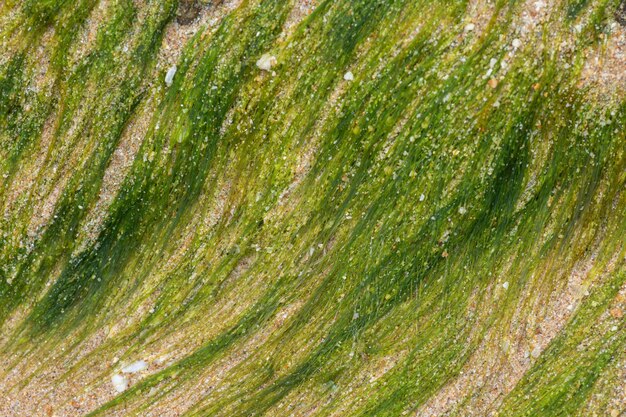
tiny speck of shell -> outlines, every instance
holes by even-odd
[[[174,65],[167,71],[166,75],[165,80],[166,85],[169,87],[173,84],[173,80],[175,75],[177,71],[177,67],[178,66]]]
[[[122,370],[123,373],[135,373],[143,371],[147,369],[148,368],[148,364],[147,362],[143,360],[139,360],[123,367]]]
[[[111,377],[111,381],[115,390],[119,393],[123,392],[124,391],[128,388],[128,378],[125,376],[117,374],[116,374]]]

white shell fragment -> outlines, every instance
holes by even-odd
[[[124,391],[128,388],[128,378],[125,376],[117,374],[115,374],[111,377],[111,381],[115,390],[119,393],[123,392]]]
[[[354,76],[352,72],[350,71],[349,71],[344,74],[344,80],[348,81],[352,81],[354,80]]]
[[[178,66],[174,65],[167,71],[166,75],[165,80],[166,85],[169,87],[172,85],[174,77],[177,71],[177,67]]]
[[[139,360],[123,367],[122,370],[123,373],[134,373],[141,372],[147,369],[148,368],[148,364],[147,362],[143,360]]]
[[[275,56],[268,54],[263,54],[256,63],[257,67],[262,70],[265,71],[271,71],[272,67],[276,65],[277,64],[277,60]]]

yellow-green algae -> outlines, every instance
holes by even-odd
[[[489,396],[478,381],[481,371],[506,380],[511,369],[472,369],[477,375],[446,410],[448,415],[467,415],[479,398],[491,398],[480,410],[502,416],[620,415],[626,411],[626,328],[617,311],[624,308],[626,208],[626,100],[619,92],[596,91],[580,77],[588,53],[610,35],[617,0],[551,2],[549,15],[528,34],[519,34],[520,17],[533,2],[498,0],[476,17],[469,1],[361,0],[323,1],[285,37],[282,31],[295,2],[283,0],[242,0],[213,28],[203,27],[184,47],[171,88],[164,84],[166,68],[156,67],[165,29],[176,21],[177,1],[7,0],[0,2],[0,201],[4,210],[0,223],[1,392],[6,400],[5,413],[101,415],[177,415],[224,416],[338,415],[361,416],[422,415],[442,391],[462,375],[476,351],[528,364],[510,388]],[[124,132],[142,106],[149,106],[150,120],[139,150],[93,241],[84,237],[85,218],[98,202],[103,177]],[[109,380],[123,362],[150,360],[150,369],[121,394],[114,392]],[[57,185],[62,188],[49,221],[33,233],[30,229],[40,199],[49,196]],[[551,307],[566,316],[537,355],[533,348]],[[105,8],[95,39],[83,55],[75,52],[96,8]],[[549,302],[567,297],[567,284],[575,274],[582,274],[572,306]],[[260,71],[254,63],[266,52],[278,58],[272,73]],[[42,87],[35,84],[43,55],[47,61]],[[23,181],[43,153],[32,181]],[[476,18],[484,20],[480,29],[466,26]],[[511,350],[509,345],[532,351],[532,356]],[[97,334],[105,335],[95,347],[90,341]],[[226,7],[205,1],[204,8]]]

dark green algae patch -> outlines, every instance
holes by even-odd
[[[528,2],[497,1],[477,16],[468,1],[322,1],[286,35],[283,29],[301,3],[285,1],[200,2],[204,13],[221,16],[212,26],[203,22],[182,48],[171,87],[163,82],[170,67],[160,62],[168,28],[176,24],[180,5],[174,1],[6,1],[0,4],[0,200],[4,214],[0,222],[0,391],[7,400],[0,414],[17,415],[225,415],[460,415],[620,415],[626,406],[625,308],[626,102],[620,89],[605,90],[584,79],[583,70],[589,51],[600,47],[614,29],[615,1],[556,1],[528,34],[520,29]],[[148,114],[139,145],[93,237],[86,237],[89,211],[97,209],[116,150],[142,113]],[[121,367],[140,359],[150,363],[146,372],[122,374]],[[110,381],[113,374],[126,375],[130,386],[118,393]],[[262,71],[255,63],[266,53],[277,59],[270,71]],[[41,224],[42,201],[52,201],[49,217]],[[86,47],[84,32],[97,20]]]

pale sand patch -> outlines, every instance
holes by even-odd
[[[113,13],[114,6],[110,0],[100,0],[93,8],[89,16],[84,23],[82,28],[79,33],[76,40],[70,46],[69,60],[70,67],[74,67],[86,57],[88,53],[94,49],[97,36],[107,18]]]
[[[602,98],[623,97],[626,92],[626,28],[614,22],[611,26],[611,31],[609,35],[602,34],[602,42],[598,47],[588,51],[581,76],[581,86],[590,88],[590,94],[597,98]]]
[[[162,71],[179,62],[184,48],[195,34],[202,33],[203,38],[215,32],[222,20],[230,13],[240,6],[243,0],[225,0],[220,1],[215,4],[204,5],[197,18],[189,24],[182,25],[175,19],[166,27],[158,57],[157,70]]]
[[[479,36],[483,34],[493,16],[496,11],[495,5],[495,1],[489,0],[470,0],[468,3],[466,15],[467,17],[464,22],[466,30],[466,36],[472,35]]]
[[[285,22],[283,30],[283,34],[281,34],[281,38],[287,37],[301,22],[313,12],[318,5],[320,0],[295,0],[294,5],[292,9]]]

